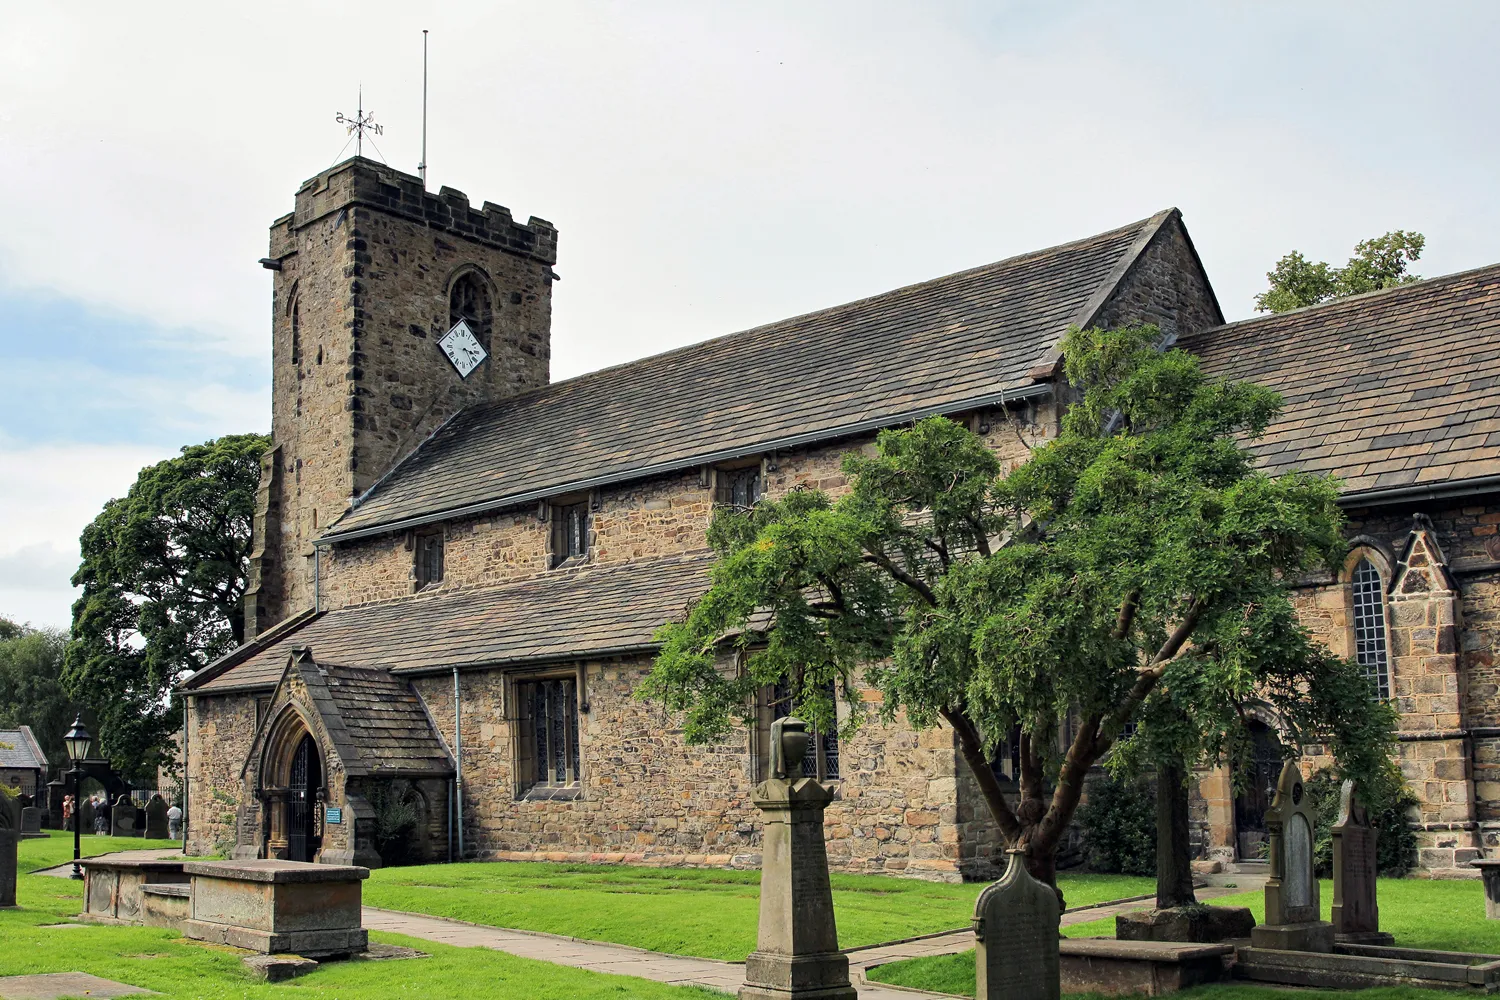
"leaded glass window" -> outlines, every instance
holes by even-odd
[[[589,553],[589,504],[585,502],[563,505],[553,505],[550,512],[551,528],[551,564],[555,567],[573,559],[581,559]]]
[[[1351,581],[1353,600],[1353,619],[1356,661],[1363,667],[1378,697],[1382,699],[1390,698],[1389,658],[1386,635],[1384,585],[1377,568],[1367,559],[1363,559],[1356,568]]]
[[[756,465],[737,469],[718,469],[716,475],[716,503],[723,505],[730,505],[743,508],[754,506],[761,497],[761,486],[760,467]]]
[[[579,722],[576,678],[568,677],[520,683],[516,684],[515,695],[520,717],[517,721],[519,728],[518,792],[523,794],[537,787],[561,787],[577,783],[580,779]]]
[[[812,738],[810,751],[803,760],[801,766],[803,776],[826,780],[840,777],[839,746],[837,732],[821,732],[814,728],[809,730]],[[770,724],[782,718],[794,715],[796,707],[790,683],[783,681],[764,689],[764,710],[761,714],[762,741],[766,748],[763,754],[765,761],[770,762],[769,731]],[[835,687],[831,682],[826,689],[827,697],[835,699]]]

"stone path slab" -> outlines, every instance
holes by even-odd
[[[80,997],[84,996],[110,998],[137,995],[160,995],[152,991],[78,972],[27,975],[0,978],[0,997],[4,1000],[56,1000],[61,997]]]
[[[481,926],[436,917],[365,907],[362,914],[365,929],[395,933],[462,947],[484,947],[523,957],[603,973],[632,976],[673,985],[698,985],[733,995],[744,982],[744,964],[656,953],[625,946],[579,940],[552,935]],[[861,984],[858,991],[862,1000],[910,1000],[941,995],[887,987],[880,984]]]

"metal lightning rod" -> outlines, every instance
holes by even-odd
[[[419,165],[419,174],[425,191],[427,165],[426,160],[427,114],[428,29],[423,29],[423,87],[422,110],[422,153]]]

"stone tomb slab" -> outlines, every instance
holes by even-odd
[[[84,996],[109,998],[139,995],[160,995],[153,991],[78,972],[27,975],[0,978],[0,997],[4,1000],[56,1000],[63,997],[80,997]]]
[[[191,877],[190,916],[180,926],[185,936],[269,954],[290,953],[311,957],[352,954],[367,950],[368,937],[361,925],[361,882],[370,874],[366,868],[271,860],[227,862],[185,862],[182,869]]]

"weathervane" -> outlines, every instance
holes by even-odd
[[[356,115],[352,117],[348,116],[341,112],[336,114],[336,122],[345,126],[348,133],[355,137],[357,156],[362,156],[362,145],[366,134],[383,135],[383,127],[375,122],[374,114],[365,115],[362,108],[362,84],[359,90],[358,109]],[[378,147],[374,147],[378,155]],[[372,148],[374,143],[372,138]]]

